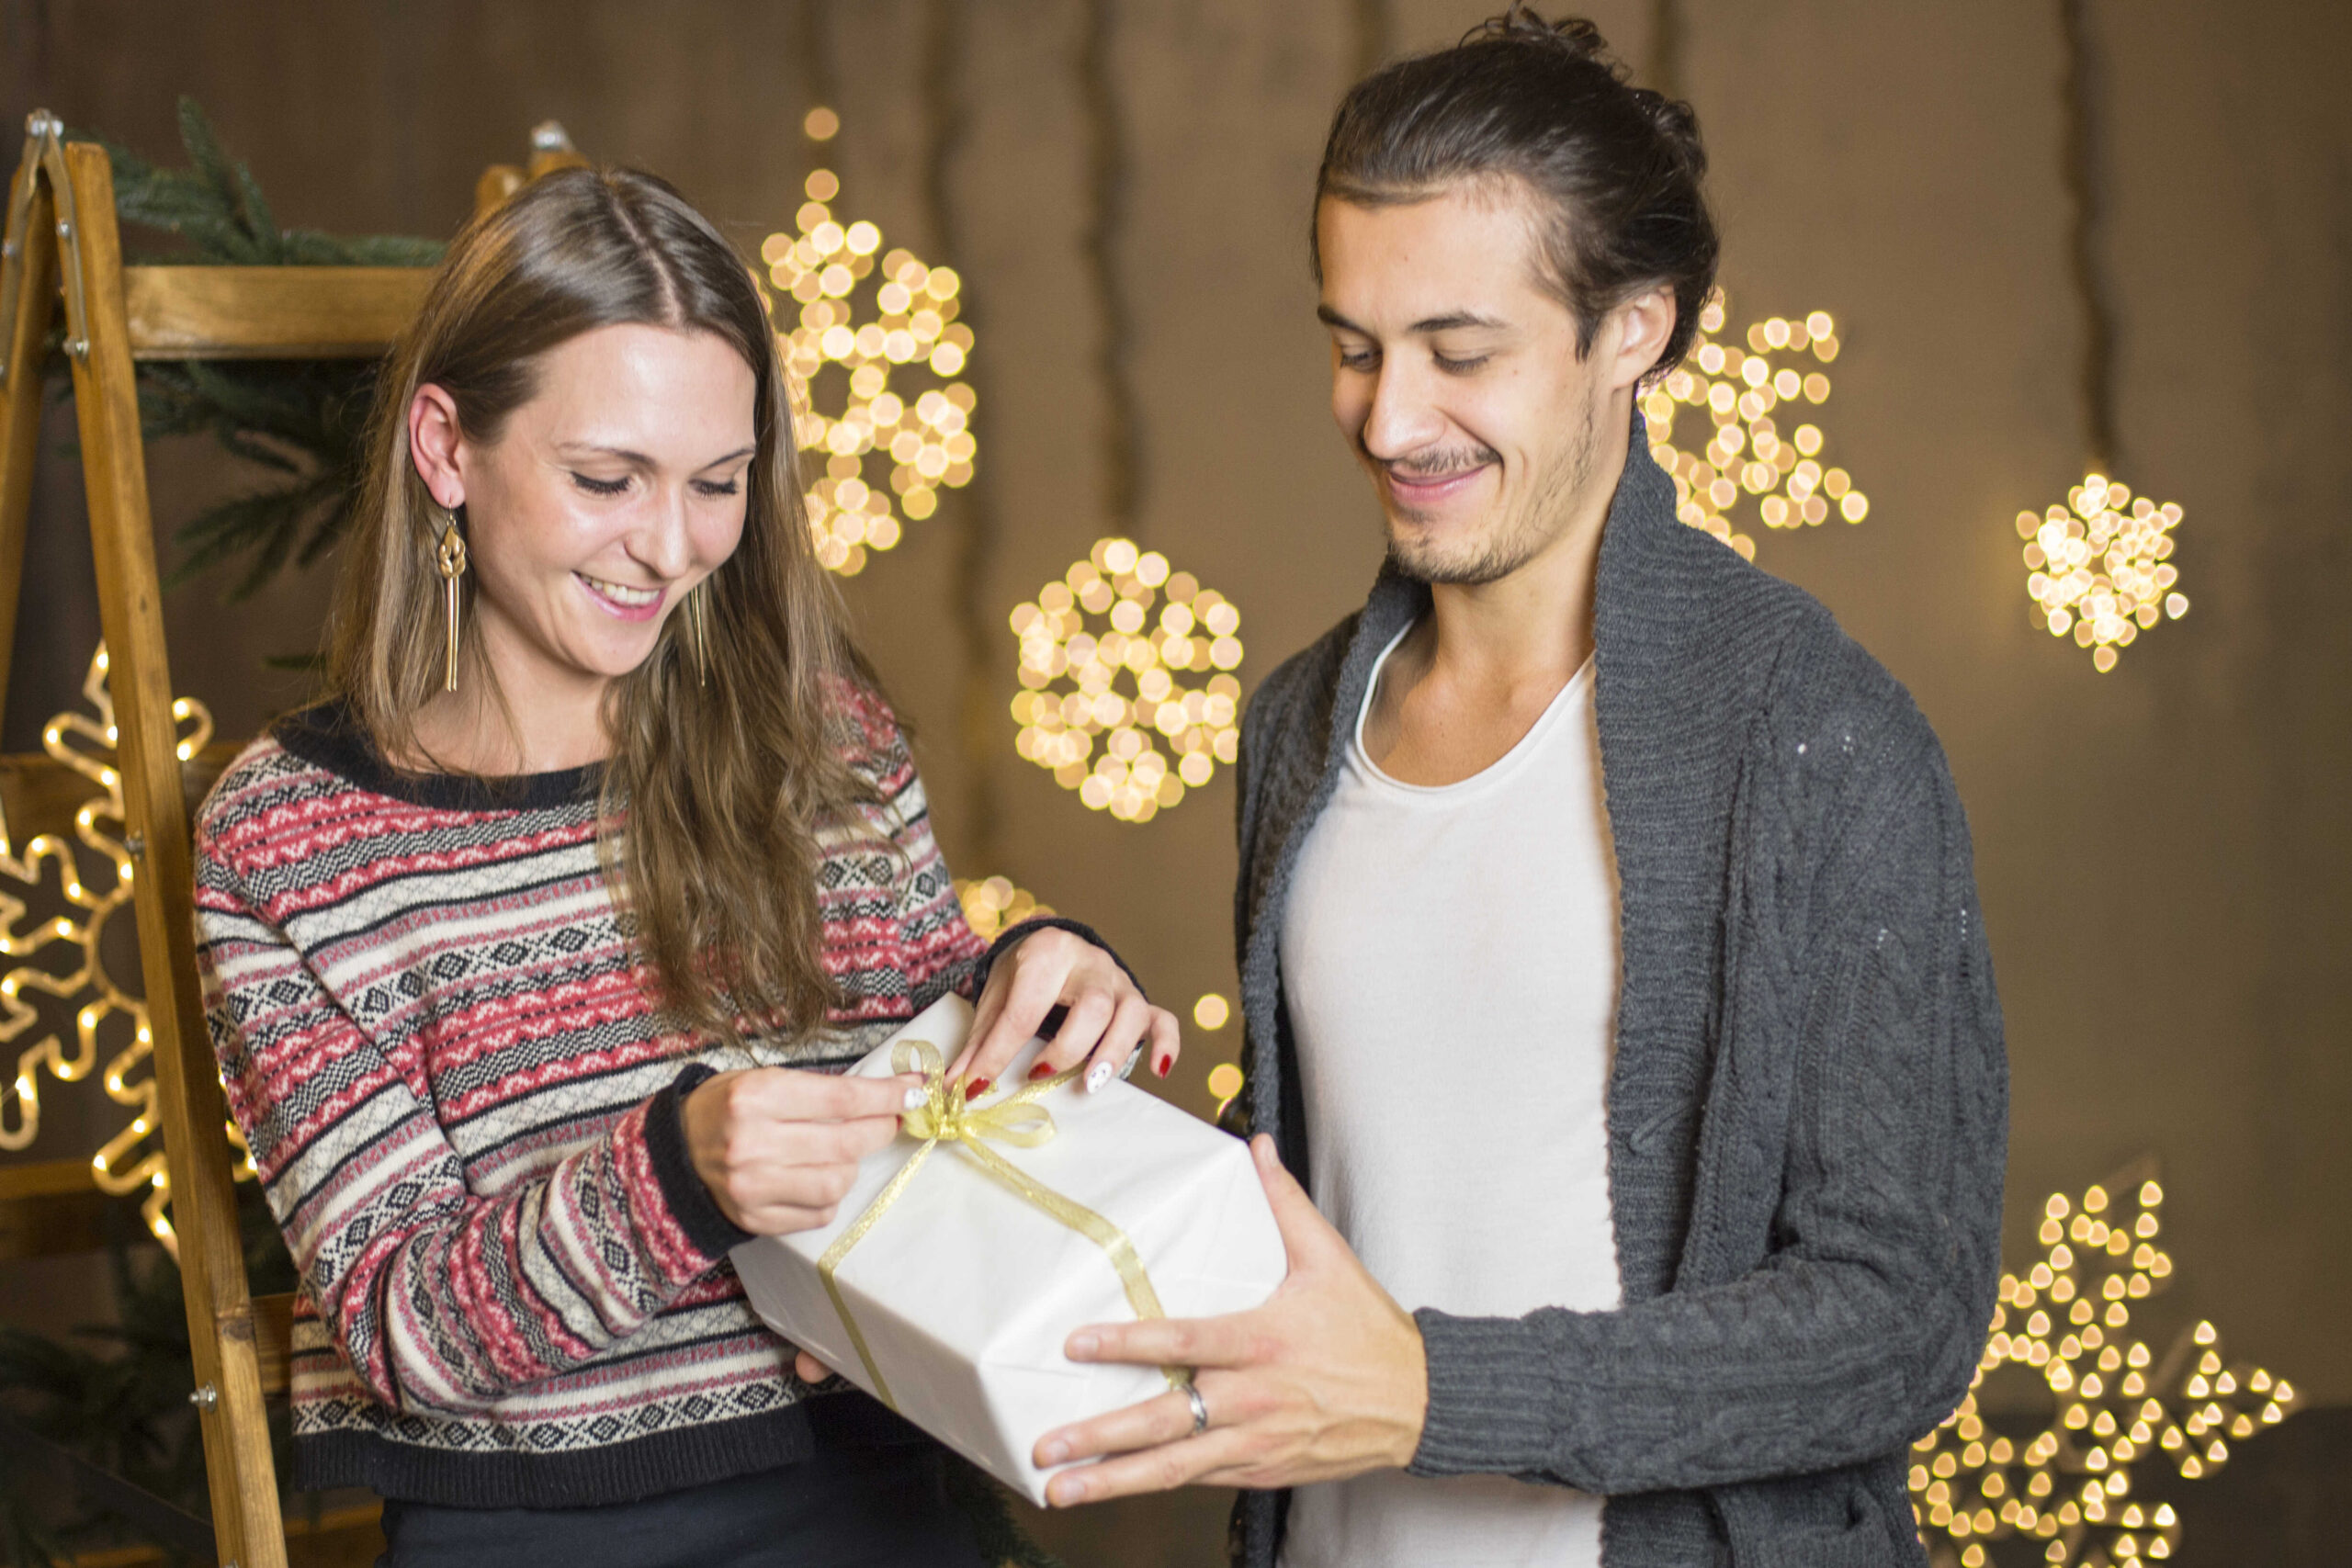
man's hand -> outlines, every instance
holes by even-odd
[[[826,1225],[854,1183],[860,1159],[888,1145],[898,1131],[898,1117],[922,1082],[917,1075],[868,1078],[767,1067],[720,1073],[694,1089],[681,1108],[688,1151],[695,1170],[729,1220],[757,1235],[781,1235]]]
[[[975,1096],[1000,1077],[1019,1049],[1033,1037],[1055,1005],[1069,1009],[1057,1034],[1033,1067],[1031,1077],[1045,1077],[1091,1057],[1084,1085],[1097,1089],[1119,1073],[1129,1057],[1148,1043],[1151,1071],[1164,1077],[1181,1051],[1180,1027],[1173,1013],[1152,1005],[1110,954],[1072,932],[1051,927],[1026,936],[996,962],[975,1011],[972,1031],[949,1076],[966,1077]]]
[[[1080,1328],[1066,1343],[1069,1359],[1193,1367],[1211,1426],[1195,1437],[1191,1404],[1182,1390],[1044,1436],[1035,1448],[1034,1461],[1043,1468],[1099,1456],[1115,1456],[1053,1477],[1047,1500],[1057,1507],[1193,1483],[1272,1489],[1407,1465],[1419,1445],[1428,1399],[1425,1355],[1417,1325],[1374,1280],[1278,1160],[1271,1139],[1260,1135],[1251,1149],[1289,1255],[1289,1276],[1272,1299],[1256,1310],[1220,1318],[1152,1321]]]

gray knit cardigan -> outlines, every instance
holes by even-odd
[[[1650,459],[1638,424],[1599,553],[1596,626],[1598,726],[1622,897],[1623,979],[1608,1104],[1610,1189],[1625,1305],[1613,1313],[1543,1309],[1521,1318],[1467,1318],[1419,1310],[1430,1387],[1414,1474],[1502,1473],[1603,1495],[1606,1567],[1840,1568],[1925,1562],[1905,1487],[1905,1447],[1951,1411],[1971,1383],[1995,1303],[2007,1110],[2007,1060],[1962,811],[1936,738],[1904,690],[1814,600],[1676,519],[1673,485]],[[1241,754],[1238,934],[1247,1031],[1248,1113],[1303,1181],[1310,1167],[1278,942],[1300,848],[1330,796],[1378,652],[1429,605],[1427,589],[1385,570],[1365,608],[1269,676],[1248,707]],[[1505,1052],[1432,1040],[1428,1092],[1510,1095]],[[1288,1495],[1244,1494],[1235,1517],[1234,1555],[1247,1568],[1272,1568]],[[1486,871],[1498,901],[1544,898],[1499,864]]]

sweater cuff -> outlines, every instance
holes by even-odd
[[[1413,1314],[1422,1337],[1429,1382],[1427,1409],[1420,1442],[1407,1472],[1428,1477],[1478,1473],[1525,1474],[1551,1468],[1553,1442],[1543,1369],[1547,1357],[1526,1324],[1514,1318],[1462,1318],[1426,1307]]]
[[[686,1066],[670,1086],[659,1092],[649,1105],[643,1127],[647,1155],[670,1213],[691,1243],[715,1261],[753,1235],[729,1219],[693,1167],[683,1122],[683,1101],[697,1086],[718,1074],[705,1063]]]
[[[995,963],[1023,941],[1043,930],[1061,930],[1076,935],[1106,953],[1148,999],[1148,996],[1132,967],[1096,931],[1082,922],[1059,916],[1039,916],[1023,921],[1000,933],[981,958],[974,973],[974,996],[984,990]]]

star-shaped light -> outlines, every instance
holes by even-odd
[[[14,1079],[0,1085],[0,1150],[28,1148],[40,1133],[40,1075],[69,1084],[86,1078],[107,1052],[100,1081],[108,1098],[135,1114],[91,1160],[94,1182],[114,1195],[145,1190],[142,1213],[155,1237],[170,1246],[175,1236],[167,1216],[170,1185],[164,1153],[153,1143],[161,1131],[156,1085],[147,1066],[153,1048],[148,1012],[136,982],[126,987],[107,967],[107,922],[130,910],[137,865],[124,842],[122,782],[114,756],[118,735],[107,679],[108,653],[101,642],[89,664],[83,691],[95,715],[70,711],[54,716],[42,731],[45,752],[97,786],[75,812],[74,842],[52,834],[37,835],[19,852],[0,813],[0,876],[37,886],[53,866],[60,897],[69,911],[20,931],[28,905],[16,895],[0,890],[0,956],[29,960],[59,942],[79,951],[76,966],[26,962],[0,976],[0,1043],[13,1042],[40,1021],[28,991],[77,1006],[74,1045],[69,1052],[58,1033],[46,1035],[20,1054]],[[213,732],[211,716],[199,701],[175,698],[172,714],[181,727],[175,754],[184,762],[203,748]],[[77,846],[109,870],[111,886],[93,887],[81,875]],[[226,1132],[241,1156],[234,1174],[247,1179],[254,1173],[241,1134],[232,1122]]]
[[[770,234],[760,249],[774,292],[770,299],[795,404],[796,434],[802,451],[822,457],[823,472],[805,495],[819,560],[842,576],[859,572],[870,551],[889,550],[902,536],[901,518],[920,521],[935,512],[939,490],[968,483],[978,451],[970,423],[978,397],[960,377],[975,344],[971,329],[957,321],[961,280],[953,268],[930,266],[901,248],[882,253],[882,231],[869,220],[841,221],[829,204],[840,194],[839,177],[820,167],[807,177],[808,200],[796,214],[797,232]]]
[[[1234,672],[1242,661],[1238,608],[1185,571],[1172,571],[1166,556],[1115,536],[1096,541],[1088,557],[1012,612],[1011,627],[1020,641],[1020,691],[1012,701],[1019,754],[1048,771],[1089,807],[1139,823],[1177,804],[1238,757],[1240,685]]]
[[[2101,674],[2115,669],[2121,649],[2161,619],[2177,619],[2186,614],[2189,601],[2175,588],[2180,573],[2168,560],[2176,548],[2172,531],[2184,517],[2177,502],[2156,503],[2111,479],[2093,472],[2069,492],[2066,505],[2051,505],[2043,515],[2021,510],[2015,524],[2023,546],[2033,625],[2090,650],[2095,667]]]
[[[2043,1562],[2135,1568],[2170,1557],[2178,1547],[2181,1525],[2172,1506],[2134,1497],[2133,1466],[2162,1461],[2192,1480],[2221,1467],[2237,1442],[2281,1420],[2298,1400],[2292,1386],[2262,1368],[2225,1363],[2214,1325],[2201,1321],[2182,1331],[2162,1355],[2131,1333],[2135,1308],[2169,1281],[2173,1262],[2158,1247],[2162,1187],[2151,1177],[2047,1200],[2039,1235],[2044,1256],[2024,1275],[2004,1275],[1989,1338],[1972,1392],[1942,1424],[1914,1446],[1909,1479],[1916,1512],[1939,1562],[1975,1568],[1996,1562],[1986,1543],[2020,1539],[2041,1542]],[[1995,1375],[2028,1376],[2047,1389],[2050,1418],[2021,1423],[1978,1404],[1986,1378]]]
[[[1726,321],[1726,297],[1718,288],[1702,308],[1697,338],[1682,364],[1648,389],[1642,400],[1653,457],[1675,479],[1680,520],[1713,535],[1752,560],[1755,539],[1735,527],[1735,512],[1752,497],[1757,519],[1767,528],[1788,529],[1818,525],[1835,515],[1855,524],[1866,517],[1870,504],[1843,468],[1823,465],[1826,437],[1809,412],[1830,396],[1829,378],[1819,367],[1835,360],[1840,346],[1831,316],[1817,310],[1801,320],[1769,318],[1747,328],[1745,347],[1718,341]],[[1690,452],[1674,443],[1680,414],[1687,410],[1702,412],[1711,427],[1703,449]]]

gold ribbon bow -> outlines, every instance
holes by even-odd
[[[901,1117],[903,1130],[922,1144],[854,1222],[824,1252],[817,1264],[821,1280],[882,1403],[896,1411],[896,1402],[835,1280],[839,1266],[898,1201],[936,1146],[955,1143],[978,1168],[1036,1209],[1100,1246],[1121,1279],[1126,1297],[1139,1320],[1164,1317],[1162,1306],[1129,1237],[1107,1218],[1045,1187],[986,1145],[988,1140],[1027,1148],[1041,1145],[1057,1135],[1052,1114],[1035,1101],[1080,1076],[1077,1066],[983,1104],[967,1100],[964,1078],[947,1079],[940,1052],[929,1041],[899,1041],[893,1049],[893,1069],[899,1073],[920,1071],[925,1077],[923,1102]],[[1182,1369],[1164,1369],[1172,1387],[1189,1381]]]

